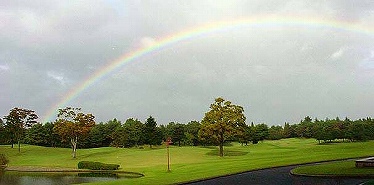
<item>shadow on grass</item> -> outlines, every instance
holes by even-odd
[[[217,146],[212,144],[213,145],[205,145],[197,146],[201,148],[216,149],[217,147]],[[229,142],[225,142],[224,145],[224,147],[229,147],[234,146],[233,143]]]
[[[215,146],[197,146],[200,148],[214,149],[218,148]]]
[[[268,145],[274,147],[274,149],[296,149],[296,147],[281,146],[276,144],[269,143],[265,143]]]
[[[78,154],[78,158],[82,159],[91,157],[95,156],[99,156],[108,155],[113,153],[117,151],[109,150],[107,151],[101,151],[99,152],[97,151],[85,154]]]
[[[224,156],[243,156],[248,154],[249,152],[240,151],[230,150],[224,150]],[[206,155],[215,156],[219,156],[219,150],[217,149],[213,149],[215,150],[212,150],[206,153]]]

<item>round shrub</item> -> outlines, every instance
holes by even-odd
[[[117,169],[121,166],[117,164],[107,164],[99,162],[85,161],[80,161],[78,164],[78,169],[82,169],[97,170],[119,170]]]

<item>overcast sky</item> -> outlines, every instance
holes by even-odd
[[[94,114],[98,122],[116,118],[123,121],[131,117],[144,121],[150,115],[156,118],[158,124],[166,124],[172,121],[186,123],[192,120],[201,120],[216,97],[222,97],[244,107],[247,122],[264,123],[271,125],[285,124],[284,122],[296,123],[306,116],[323,118],[347,117],[354,119],[370,116],[374,118],[374,4],[373,0],[329,1],[283,1],[246,0],[240,1],[177,1],[173,0],[153,1],[122,1],[118,0],[98,1],[91,0],[81,1],[0,0],[0,117],[6,116],[13,107],[19,107],[35,110],[40,117],[39,121],[43,121],[51,109],[86,79],[96,72],[127,53],[150,46],[163,38],[198,27],[223,21],[234,22],[241,19],[259,19],[268,16],[290,19],[285,23],[269,22],[265,24],[239,26],[211,32],[172,44],[131,61],[102,78],[67,103],[66,106],[81,107],[85,112]],[[335,25],[315,25],[311,20],[327,20]],[[292,18],[300,18],[306,24],[292,24]]]

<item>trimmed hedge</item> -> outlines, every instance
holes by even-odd
[[[4,154],[0,154],[0,165],[7,165],[7,164],[9,161]]]
[[[117,169],[121,166],[117,164],[107,164],[99,162],[85,161],[80,161],[78,164],[78,169],[82,169],[99,170],[119,170]]]

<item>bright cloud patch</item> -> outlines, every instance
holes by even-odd
[[[374,51],[373,49],[370,53],[370,54],[365,60],[361,61],[358,65],[359,68],[363,70],[373,70],[374,68]]]
[[[360,68],[365,70],[366,69],[374,69],[374,60],[365,60],[367,61],[362,61],[359,65]]]
[[[341,58],[345,51],[345,49],[344,48],[340,48],[340,49],[336,51],[336,52],[331,55],[331,58],[335,60]]]
[[[156,42],[156,40],[150,37],[143,37],[140,41],[142,46],[144,47],[148,47],[153,46]]]
[[[48,73],[47,71],[47,75],[51,78],[57,81],[61,84],[64,85],[66,82],[65,78],[62,76],[64,75],[58,74],[54,72],[49,71]]]
[[[9,70],[9,66],[4,65],[0,65],[0,71],[5,71]]]

